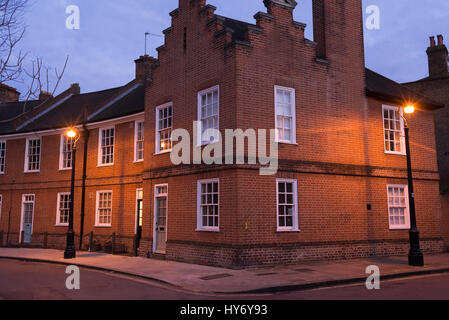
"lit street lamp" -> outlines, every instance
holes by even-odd
[[[413,183],[413,176],[411,162],[410,149],[409,132],[409,128],[407,120],[404,116],[402,116],[404,120],[404,126],[406,146],[407,165],[408,177],[409,200],[410,214],[411,227],[410,232],[410,242],[409,265],[414,266],[424,266],[424,258],[420,248],[420,244],[419,231],[417,227],[416,215],[415,206],[415,197]],[[405,114],[412,114],[415,112],[415,108],[413,105],[409,105],[405,107],[404,106],[403,110]]]
[[[76,151],[77,145],[76,145],[80,137],[79,133],[75,129],[71,129],[66,132],[66,137],[72,140],[72,154],[71,163],[72,167],[71,186],[70,200],[69,215],[69,225],[67,233],[67,237],[66,248],[64,252],[64,259],[72,259],[76,257],[76,253],[75,246],[74,242],[75,238],[73,223],[74,219],[73,217],[74,213],[74,199],[75,177]]]

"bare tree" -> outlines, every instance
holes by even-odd
[[[16,80],[21,76],[23,69],[23,63],[26,56],[22,51],[17,48],[18,44],[22,39],[25,33],[26,29],[24,21],[24,10],[29,0],[0,0],[0,84],[9,81]]]
[[[27,105],[28,101],[35,100],[39,100],[40,95],[43,91],[47,92],[46,99],[40,100],[40,103],[33,107],[38,108],[54,96],[66,69],[69,57],[66,58],[63,68],[60,70],[51,68],[44,65],[42,58],[36,57],[31,63],[29,68],[25,68],[25,60],[29,54],[23,52],[18,47],[19,42],[23,39],[26,29],[24,13],[29,0],[0,0],[0,84],[10,81],[18,81],[26,84],[26,92],[22,92],[21,99],[24,103],[22,113],[10,119],[1,119],[0,123],[12,121],[26,115]]]

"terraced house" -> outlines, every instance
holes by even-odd
[[[412,102],[418,111],[409,118],[417,216],[424,253],[435,253],[444,251],[442,216],[449,214],[441,210],[433,112],[443,106],[365,68],[361,0],[314,0],[314,41],[304,38],[305,25],[292,19],[297,2],[288,0],[264,0],[267,11],[256,13],[254,23],[241,22],[215,14],[216,8],[201,0],[179,0],[179,8],[171,12],[172,26],[165,30],[165,44],[158,49],[158,58],[143,56],[136,60],[136,79],[123,87],[83,95],[76,84],[55,98],[42,97],[41,101],[3,103],[0,107],[1,122],[0,129],[1,164],[0,189],[2,204],[0,227],[3,243],[64,247],[70,194],[71,142],[63,134],[68,128],[76,125],[82,134],[76,164],[75,233],[85,249],[89,243],[107,249],[112,233],[122,252],[137,253],[144,256],[231,267],[280,263],[295,263],[312,260],[407,254],[410,223],[402,108]],[[177,129],[189,130],[193,150],[212,148],[214,143],[198,138],[206,129],[255,129],[275,129],[279,152],[279,169],[276,175],[259,175],[260,164],[173,164],[170,157],[174,145],[171,133]],[[200,122],[199,132],[193,131],[193,121]]]

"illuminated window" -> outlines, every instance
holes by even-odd
[[[156,153],[161,153],[171,151],[172,147],[171,135],[173,126],[173,107],[171,103],[164,105],[156,108]]]
[[[389,217],[389,221],[390,229],[402,229],[406,230],[410,228],[409,203],[408,186],[404,185],[388,185],[388,199]]]
[[[296,143],[296,117],[295,94],[295,89],[275,86],[275,103],[276,125],[276,134],[277,142],[282,143]]]
[[[400,109],[396,107],[387,106],[383,106],[384,135],[385,145],[385,150],[387,153],[400,154],[405,154],[404,124],[400,113]]]
[[[298,222],[297,194],[297,180],[291,180],[277,179],[277,204],[278,226],[278,231],[299,231]]]

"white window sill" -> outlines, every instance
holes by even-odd
[[[112,228],[112,225],[94,225],[95,228]]]
[[[172,149],[168,150],[167,150],[152,154],[155,156],[167,154],[172,152]]]
[[[276,143],[280,144],[291,145],[298,146],[300,145],[296,142],[286,141],[277,141],[275,140]]]
[[[25,174],[32,173],[40,173],[40,170],[36,170],[38,171],[24,171]]]
[[[70,171],[73,169],[71,168],[60,168],[59,171]]]
[[[385,151],[385,154],[390,155],[404,156],[408,155],[406,153],[398,152]]]
[[[299,229],[279,229],[278,227],[277,232],[278,233],[297,233],[302,231]]]
[[[99,164],[98,163],[97,168],[106,167],[110,167],[114,166],[114,163],[110,164]]]
[[[132,163],[138,164],[136,163],[142,163],[145,161],[143,160],[136,160]]]
[[[219,233],[220,231],[218,227],[218,229],[216,228],[198,228],[197,227],[196,232],[208,232]]]
[[[396,226],[392,227],[390,226],[389,230],[392,231],[409,231],[411,227],[409,226]]]
[[[55,227],[69,227],[69,224],[56,224]]]

